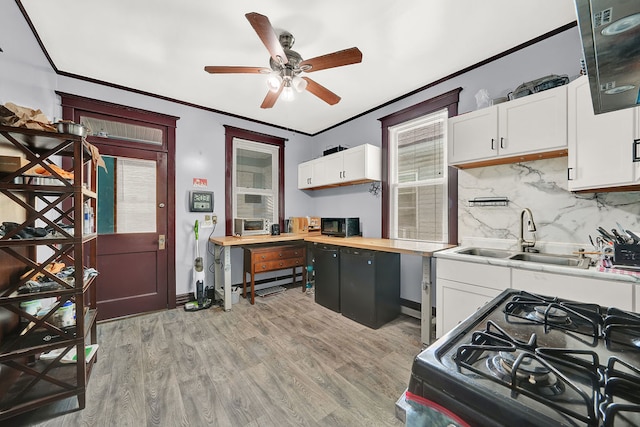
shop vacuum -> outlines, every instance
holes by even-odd
[[[208,287],[204,287],[205,277],[204,264],[202,258],[199,253],[199,244],[198,240],[199,236],[199,224],[197,219],[194,226],[196,249],[196,257],[194,263],[193,277],[195,288],[194,294],[196,299],[197,300],[186,303],[184,306],[185,311],[197,311],[210,308],[213,304],[213,301],[207,297],[208,291]]]

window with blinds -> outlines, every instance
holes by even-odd
[[[233,162],[234,166],[233,183],[234,200],[233,213],[233,218],[264,218],[274,223],[278,223],[278,200],[279,195],[278,176],[278,147],[240,139],[234,138],[234,147]]]
[[[391,199],[390,208],[390,238],[440,242],[447,242],[447,170],[446,147],[446,127],[448,116],[447,109],[442,110],[389,128],[390,166],[389,186]]]

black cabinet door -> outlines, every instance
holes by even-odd
[[[400,313],[400,255],[396,253],[391,253],[350,248],[341,248],[340,253],[340,301],[341,313],[346,317],[372,328],[377,328],[395,318]]]
[[[341,309],[340,302],[340,256],[338,246],[318,245],[314,245],[313,250],[315,277],[315,301],[319,304],[339,313]]]

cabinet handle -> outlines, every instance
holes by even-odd
[[[494,147],[494,143],[495,141],[493,137],[491,140],[491,150],[492,150],[496,149]]]
[[[635,139],[632,145],[633,150],[632,157],[633,162],[638,162],[640,161],[640,157],[638,155],[638,147],[640,144],[640,139]]]
[[[346,171],[343,171],[343,178],[346,178]]]
[[[567,170],[567,180],[570,181],[572,180],[571,175],[571,171],[574,169],[570,167]]]
[[[502,136],[500,139],[500,148],[504,149],[505,148],[503,143],[504,139]]]

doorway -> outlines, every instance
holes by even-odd
[[[97,292],[98,320],[103,320],[173,308],[176,304],[175,271],[175,167],[174,159],[176,117],[151,112],[62,93],[57,93],[62,97],[63,117],[86,126],[89,130],[87,141],[97,147],[106,167],[96,169],[94,175],[97,184],[98,202],[96,228],[98,233],[97,254]]]

